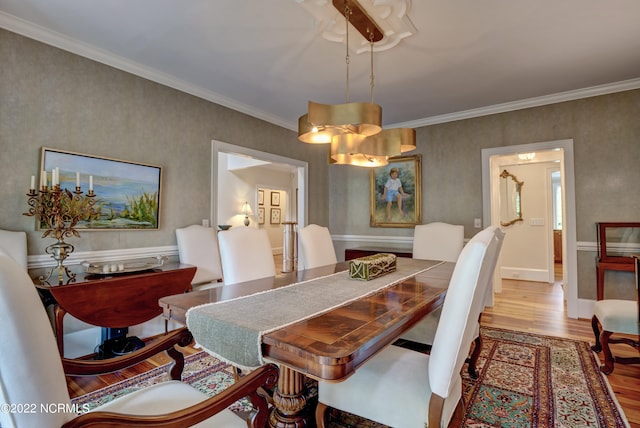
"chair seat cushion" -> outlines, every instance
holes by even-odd
[[[93,410],[100,411],[139,415],[149,415],[162,414],[183,409],[207,399],[207,395],[180,381],[168,381],[138,390],[107,403]],[[230,410],[226,409],[211,418],[193,426],[200,427],[230,427],[247,428],[246,422]]]
[[[335,383],[318,382],[319,401],[331,407],[358,415],[365,415],[369,418],[388,426],[408,428],[423,428],[428,418],[428,398],[431,394],[428,375],[429,355],[394,346],[389,346],[377,354],[364,364],[350,377],[343,382]],[[446,420],[450,420],[456,405],[461,396],[461,378],[458,376],[449,398],[445,402],[443,413]]]
[[[638,321],[638,305],[637,301],[627,300],[607,299],[598,301],[594,304],[594,314],[602,326],[603,330],[613,332],[629,334],[640,334],[640,325]]]

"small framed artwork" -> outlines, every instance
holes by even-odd
[[[264,203],[264,190],[260,189],[258,191],[258,203],[259,205],[263,205]]]
[[[280,212],[281,212],[280,208],[271,208],[271,214],[270,223],[273,224],[279,224],[281,223]]]
[[[263,207],[258,207],[258,224],[264,224],[265,222],[265,208]]]
[[[390,158],[387,166],[372,168],[370,174],[370,227],[402,227],[411,228],[421,223],[421,155],[406,156]]]
[[[272,191],[271,194],[271,205],[274,206],[279,206],[280,204],[280,192],[276,191]]]

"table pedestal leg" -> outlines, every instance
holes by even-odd
[[[269,427],[274,428],[298,428],[311,426],[306,408],[307,401],[306,397],[305,376],[287,367],[280,366],[279,378],[277,387],[273,395],[274,408],[269,417]]]

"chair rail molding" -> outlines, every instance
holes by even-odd
[[[362,242],[383,243],[390,244],[388,243],[401,244],[413,244],[413,236],[407,236],[406,237],[400,236],[388,236],[366,235],[338,235],[332,234],[331,236],[332,240],[336,241],[349,242]]]
[[[65,261],[65,265],[77,265],[86,260],[100,262],[161,256],[178,256],[178,252],[176,244],[169,246],[152,247],[121,249],[97,251],[73,252]],[[56,262],[52,259],[50,255],[42,254],[44,255],[32,255],[28,256],[28,268],[31,269],[56,266]]]

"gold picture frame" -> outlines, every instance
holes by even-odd
[[[370,176],[370,226],[375,227],[398,227],[411,228],[422,222],[421,213],[422,204],[421,199],[421,155],[390,157],[388,165],[371,169]],[[398,175],[394,178],[390,175],[394,172]]]

